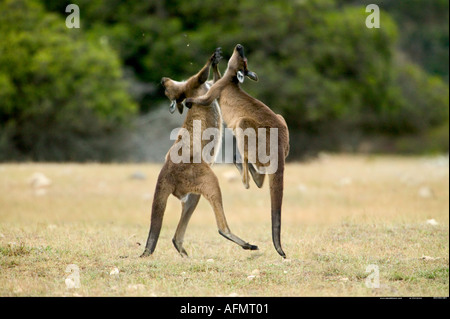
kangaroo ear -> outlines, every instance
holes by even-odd
[[[244,81],[244,73],[241,71],[237,71],[237,78],[240,83],[243,83]]]
[[[184,104],[184,102],[180,103],[176,103],[176,105],[180,114],[184,113],[183,112]]]
[[[246,74],[246,76],[250,78],[250,79],[254,81],[258,81],[258,77],[257,74],[251,71],[247,71]]]
[[[176,100],[172,100],[172,101],[169,108],[169,112],[172,114],[173,114],[175,110],[175,106],[177,105]]]

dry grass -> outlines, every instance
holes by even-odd
[[[252,183],[250,190],[245,190],[240,181],[224,178],[237,170],[227,164],[213,167],[220,180],[226,213],[231,229],[239,236],[260,248],[257,252],[246,251],[218,235],[211,207],[202,199],[189,225],[185,240],[185,247],[191,257],[183,260],[170,243],[180,215],[180,204],[173,196],[169,199],[160,240],[154,255],[144,259],[138,257],[143,250],[149,226],[151,199],[160,165],[144,165],[12,164],[0,165],[0,296],[122,296],[126,295],[187,296],[212,296],[236,294],[242,296],[449,296],[449,165],[439,165],[433,159],[415,158],[346,156],[326,156],[310,163],[289,164],[286,170],[282,233],[282,243],[289,260],[282,260],[273,249],[270,234],[270,202],[267,184],[260,190]],[[31,188],[28,179],[34,172],[43,172],[53,184],[44,191]],[[380,288],[366,288],[366,267],[371,264],[379,266]],[[68,289],[65,282],[71,273],[64,272],[70,263],[79,266],[80,288]],[[136,170],[147,175],[147,180],[129,179]],[[436,219],[437,225],[426,224],[427,219]],[[119,268],[119,275],[109,275],[114,268]]]

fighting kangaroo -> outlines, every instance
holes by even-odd
[[[244,75],[257,82],[258,78],[254,72],[248,70],[247,60],[244,53],[244,46],[237,44],[228,63],[227,69],[223,76],[213,84],[206,94],[196,98],[192,97],[185,100],[185,106],[189,108],[207,105],[218,99],[224,120],[228,127],[235,131],[239,152],[243,158],[241,177],[247,189],[249,185],[249,164],[256,167],[257,171],[253,177],[258,186],[262,185],[266,171],[267,163],[263,163],[258,159],[253,158],[249,163],[248,141],[247,144],[242,133],[248,128],[259,132],[259,129],[277,129],[278,134],[276,142],[278,143],[277,170],[273,172],[267,173],[269,180],[271,203],[272,238],[275,249],[282,257],[286,257],[280,243],[281,219],[281,210],[283,194],[283,182],[285,159],[289,152],[289,134],[286,122],[282,116],[274,113],[268,106],[248,94],[240,88],[239,84],[244,81]],[[265,151],[270,147],[266,139]],[[260,147],[257,136],[256,146]]]
[[[212,100],[211,103],[196,106],[188,111],[182,127],[189,132],[190,140],[189,150],[192,150],[189,163],[175,163],[171,158],[171,149],[166,156],[166,160],[157,180],[152,208],[150,229],[145,249],[141,257],[149,256],[154,252],[159,236],[168,197],[172,194],[182,201],[182,210],[181,217],[172,241],[178,252],[183,256],[188,256],[183,246],[183,240],[188,223],[202,195],[207,199],[213,209],[220,235],[236,243],[245,249],[257,251],[258,247],[245,242],[230,231],[224,213],[221,192],[217,178],[210,167],[215,160],[215,156],[210,157],[210,161],[201,156],[201,163],[193,163],[196,150],[193,146],[193,121],[201,121],[201,127],[202,131],[208,128],[222,128],[222,117],[217,101]],[[209,87],[207,81],[211,65],[215,66],[214,71],[214,79],[216,80],[221,76],[216,71],[220,57],[220,49],[217,49],[200,71],[186,81],[180,82],[167,78],[162,78],[161,83],[165,90],[165,95],[172,101],[169,110],[172,114],[177,106],[179,113],[183,112],[183,100],[186,98],[199,96],[206,93]],[[212,141],[202,139],[202,148],[196,151],[202,152],[204,146]],[[172,148],[183,141],[180,135]],[[215,143],[220,143],[222,138],[215,138]],[[217,152],[220,144],[212,149]]]

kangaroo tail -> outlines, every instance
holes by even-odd
[[[164,214],[168,197],[171,192],[165,189],[158,181],[155,191],[154,199],[152,207],[151,220],[151,224],[149,233],[145,249],[141,257],[145,257],[150,255],[154,252],[160,233]]]
[[[281,235],[281,210],[283,195],[283,191],[284,161],[284,157],[279,158],[279,163],[278,170],[273,174],[269,174],[269,181],[271,201],[271,210],[272,232],[272,238],[274,246],[279,255],[286,259],[286,256],[281,246],[280,233]]]

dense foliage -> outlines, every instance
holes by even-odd
[[[239,1],[171,0],[134,1],[70,0],[0,1],[0,102],[0,147],[14,148],[20,154],[33,149],[28,155],[40,160],[39,152],[49,144],[54,146],[53,159],[74,159],[87,157],[80,148],[70,144],[70,157],[67,153],[66,134],[59,134],[63,130],[70,134],[86,135],[94,139],[134,112],[134,105],[130,97],[138,104],[142,113],[156,107],[164,98],[159,85],[161,76],[187,77],[197,70],[215,47],[222,46],[225,58],[229,57],[235,44],[240,43],[245,46],[251,69],[259,74],[260,82],[243,84],[246,90],[286,117],[291,131],[293,155],[299,155],[313,148],[339,149],[344,142],[357,145],[363,140],[383,136],[402,143],[393,143],[392,150],[415,151],[448,151],[448,0],[379,1],[381,12],[381,29],[369,29],[365,26],[367,1],[321,0],[266,1],[254,0]],[[81,14],[81,29],[67,29],[64,24],[65,9],[69,3],[79,4]],[[124,81],[131,84],[126,93]],[[84,139],[82,145],[95,145]],[[64,149],[63,155],[56,156],[59,149]],[[221,65],[223,71],[226,66],[225,60]]]
[[[122,73],[120,60],[110,47],[86,40],[83,34],[75,29],[67,29],[62,18],[54,14],[46,13],[38,2],[15,0],[0,2],[0,159],[67,160],[84,160],[91,159],[108,160],[115,156],[113,146],[104,141],[122,127],[136,111],[136,105],[128,95]]]

